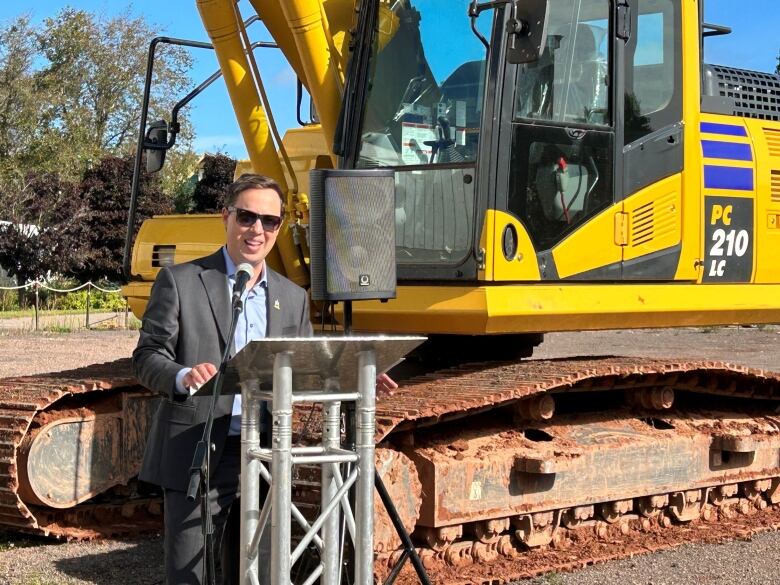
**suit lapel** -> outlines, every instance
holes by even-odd
[[[270,269],[266,262],[267,278],[267,337],[274,338],[278,338],[282,336],[282,328],[281,311],[279,295],[280,291],[280,284],[279,277],[274,271]]]
[[[204,270],[199,274],[205,288],[210,307],[223,343],[227,343],[230,321],[230,305],[226,269],[221,249],[214,254],[205,258],[203,264]]]

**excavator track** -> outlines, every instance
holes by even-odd
[[[780,527],[780,418],[775,414],[780,403],[780,374],[719,362],[602,357],[598,358],[539,360],[500,364],[472,364],[437,372],[410,381],[390,400],[377,404],[377,440],[381,450],[395,451],[412,463],[404,467],[414,480],[391,487],[394,494],[414,494],[418,513],[415,519],[404,518],[433,583],[503,583],[553,570],[573,569],[587,564],[666,548],[692,540],[714,541]],[[382,579],[400,554],[397,540],[378,540],[377,575]],[[388,519],[381,512],[377,517],[377,534],[386,536]],[[408,566],[398,582],[416,581]]]
[[[394,396],[378,400],[376,415],[377,465],[434,583],[501,583],[553,570],[572,569],[590,563],[658,550],[692,540],[714,541],[780,527],[780,416],[780,374],[719,362],[604,357],[464,365],[408,380]],[[84,538],[132,533],[161,526],[160,499],[138,497],[129,486],[138,468],[156,398],[131,375],[129,359],[67,372],[0,380],[0,456],[0,523],[17,530],[64,538]],[[377,498],[375,532],[377,577],[382,578],[400,554],[399,543]],[[304,475],[295,487],[297,501],[318,503],[316,478]],[[316,412],[297,413],[298,438],[304,440],[305,428],[318,428]],[[86,467],[83,445],[97,446]],[[407,566],[398,582],[416,580]],[[76,472],[67,470],[67,461],[78,461]]]
[[[23,532],[68,539],[124,535],[159,527],[161,508],[159,498],[141,498],[133,488],[133,478],[137,475],[150,422],[157,398],[140,386],[133,376],[129,358],[79,369],[48,374],[0,379],[0,525]]]

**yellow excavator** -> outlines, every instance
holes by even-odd
[[[524,573],[522,551],[606,538],[618,555],[620,538],[694,522],[731,522],[736,514],[772,513],[780,497],[780,375],[716,362],[616,358],[525,360],[546,331],[780,323],[780,76],[703,63],[703,39],[729,30],[703,21],[703,0],[251,0],[250,4],[312,99],[313,121],[277,137],[244,18],[234,0],[197,0],[254,170],[274,177],[288,193],[287,218],[269,263],[296,283],[309,287],[309,171],[316,169],[392,170],[395,183],[396,298],[354,303],[353,328],[358,331],[426,335],[429,340],[409,359],[398,395],[377,405],[378,466],[435,582],[506,582]],[[135,492],[132,480],[153,400],[122,364],[0,383],[18,392],[20,415],[11,415],[0,521],[18,529],[65,536],[92,531],[105,533],[159,518],[159,501]],[[224,231],[217,215],[160,216],[145,221],[135,239],[125,294],[134,313],[141,317],[158,268],[206,255],[223,244]],[[387,519],[377,519],[377,575],[398,556],[399,542]],[[160,160],[175,125],[154,123],[144,143],[148,158]],[[342,311],[313,302],[313,320],[328,327],[343,320]],[[57,482],[45,459],[61,452]],[[133,452],[117,456],[118,443]]]

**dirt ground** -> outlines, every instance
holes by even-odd
[[[0,535],[0,584],[15,585],[94,584],[103,585],[150,585],[162,582],[162,556],[159,536],[137,540],[75,543],[53,543],[6,533]],[[757,368],[780,370],[780,326],[745,328],[692,328],[676,330],[636,330],[616,332],[549,334],[534,356],[538,358],[563,357],[578,355],[632,355],[649,357],[704,358],[729,361]],[[683,546],[676,550],[589,568],[566,575],[555,574],[537,579],[533,583],[561,584],[565,583],[676,584],[777,583],[777,555],[766,552],[778,549],[778,532],[746,542],[717,545]],[[0,329],[0,377],[30,374],[67,369],[129,356],[137,340],[137,331],[80,331],[73,333],[22,333]],[[703,558],[707,559],[707,575],[703,579],[700,570]],[[745,578],[745,559],[750,559],[749,577]]]

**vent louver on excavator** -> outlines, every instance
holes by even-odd
[[[152,267],[158,267],[173,266],[175,262],[176,245],[156,245],[153,247],[152,262],[151,261]]]
[[[654,229],[654,206],[652,201],[635,210],[631,215],[631,236],[629,240],[632,246],[638,246],[649,242],[653,239]]]
[[[771,156],[780,158],[780,130],[769,128],[764,128],[764,134],[767,144],[768,151]]]
[[[674,215],[662,211],[675,208],[675,193],[669,193],[638,207],[630,213],[630,229],[629,242],[632,247],[637,247],[648,243],[656,239],[662,238],[674,232],[676,225]]]
[[[780,169],[771,171],[770,195],[770,199],[773,204],[780,204]]]

